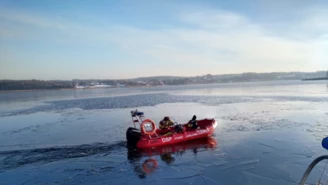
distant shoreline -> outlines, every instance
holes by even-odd
[[[116,87],[104,88],[106,87],[102,88],[66,88],[50,89],[33,89],[17,90],[0,90],[0,93],[7,92],[23,92],[40,91],[50,91],[67,90],[77,90],[81,91],[83,90],[98,89],[121,89],[125,88],[123,89],[130,88],[141,88],[158,87],[156,86],[141,86],[135,87],[131,86],[128,86],[124,87]],[[166,85],[169,86],[175,86],[173,85]],[[196,83],[195,85],[197,85]]]
[[[57,89],[33,89],[17,90],[0,90],[0,93],[5,92],[24,92],[39,91],[49,91],[64,90],[68,90],[77,89],[75,88],[59,88]]]
[[[63,81],[61,80],[34,80],[36,79],[28,80],[0,80],[0,92],[26,92],[40,90],[57,90],[76,89],[121,88],[143,88],[161,86],[193,85],[202,84],[217,84],[238,83],[278,81],[295,80],[303,81],[318,80],[324,80],[328,79],[328,75],[326,71],[318,71],[316,72],[283,72],[261,73],[246,73],[236,74],[214,75],[209,74],[200,76],[187,77],[165,76],[143,77],[139,78],[122,80],[104,79],[76,79]]]
[[[250,83],[255,83],[268,82],[272,82],[295,81],[300,81],[298,82],[305,81],[320,81],[318,80],[308,80],[300,79],[296,80],[292,79],[290,80],[270,80],[256,81],[238,82],[231,82],[215,83],[211,83],[193,84],[189,84],[171,85],[162,85],[144,86],[134,86],[116,87],[111,87],[87,88],[67,88],[49,89],[35,89],[17,90],[0,90],[0,93],[13,92],[24,92],[43,91],[51,91],[70,90],[75,90],[79,91],[95,89],[119,89],[138,88],[149,88],[156,87],[175,86],[179,86],[198,85],[206,85],[225,84],[236,84],[241,83],[239,84]]]
[[[328,80],[328,77],[323,77],[325,78],[314,78],[306,79],[302,79],[302,81],[317,81],[324,80]]]

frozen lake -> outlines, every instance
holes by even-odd
[[[277,81],[268,82],[180,86],[171,86],[143,88],[34,91],[18,92],[0,92],[0,184],[134,184],[233,184],[286,185],[298,183],[306,168],[313,159],[327,152],[321,146],[321,139],[328,134],[328,87],[326,82]],[[218,126],[213,136],[207,140],[186,143],[174,148],[165,148],[166,154],[158,155],[141,151],[131,150],[126,147],[125,130],[132,125],[130,111],[137,108],[158,123],[165,116],[170,116],[175,122],[186,123],[195,113],[198,118],[215,118],[218,122]],[[150,171],[145,168],[150,159],[158,164]],[[321,174],[320,169],[309,178],[318,179]]]

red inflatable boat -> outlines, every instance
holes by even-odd
[[[170,128],[172,134],[164,136],[160,134],[160,129],[157,129],[155,122],[149,119],[145,119],[144,114],[137,111],[131,111],[131,115],[136,128],[136,123],[140,123],[140,130],[135,128],[130,127],[127,131],[126,136],[129,144],[135,144],[139,148],[145,148],[156,147],[173,144],[210,136],[214,131],[217,125],[216,119],[209,119],[197,120],[198,128],[196,129],[187,129],[187,123],[179,126],[184,129],[181,132],[177,133],[174,127]]]
[[[194,149],[204,148],[211,149],[215,148],[217,146],[217,142],[214,138],[210,136],[211,137],[200,138],[202,139],[196,139],[184,142],[168,145],[161,146],[157,147],[147,148],[140,150],[139,151],[141,152],[142,156],[151,156],[167,154],[172,154],[177,152],[189,150]]]

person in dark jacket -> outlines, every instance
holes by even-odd
[[[190,121],[188,123],[188,128],[191,129],[197,129],[198,128],[197,119],[196,121],[197,118],[195,114]]]

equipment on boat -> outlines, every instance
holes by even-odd
[[[209,119],[197,120],[198,129],[193,129],[188,127],[188,123],[184,124],[177,124],[173,127],[169,128],[171,134],[161,135],[161,130],[156,127],[156,123],[150,119],[146,119],[143,112],[138,112],[140,111],[136,110],[131,112],[131,116],[135,127],[129,127],[126,133],[126,138],[128,142],[128,145],[135,145],[139,148],[144,148],[164,146],[166,145],[178,143],[195,139],[207,137],[211,135],[214,131],[217,125],[216,119]],[[140,125],[140,130],[136,128],[137,123]]]
[[[310,165],[308,167],[303,176],[301,180],[300,185],[305,185],[306,183],[306,181],[311,172],[316,165],[320,162],[324,160],[328,160],[328,155],[324,155],[322,156],[321,156],[312,161]],[[327,137],[322,140],[322,147],[328,150],[328,137]],[[323,174],[322,174],[319,180],[316,184],[319,185],[321,185],[321,181],[320,183]],[[327,163],[324,168],[322,173],[324,173],[326,166],[327,168]],[[327,162],[328,164],[328,161]]]

